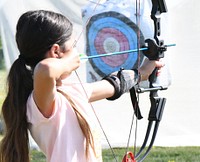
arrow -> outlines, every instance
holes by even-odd
[[[79,55],[81,60],[90,59],[102,57],[110,56],[115,55],[119,55],[127,53],[135,52],[148,50],[148,48],[146,47],[137,49],[129,50],[128,50],[116,52],[109,53],[101,54],[90,56],[86,56],[85,54],[81,54]],[[169,47],[176,46],[176,44],[170,44],[168,45],[163,46],[165,47]]]

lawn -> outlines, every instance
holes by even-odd
[[[144,161],[147,162],[200,162],[200,147],[153,147],[150,153]],[[110,162],[113,160],[111,160],[112,158],[108,156],[107,150],[103,150],[103,156],[104,162]],[[118,155],[118,161],[122,161],[121,160],[124,154],[124,149],[118,149],[117,153]]]
[[[150,153],[144,161],[147,162],[200,162],[200,147],[153,147],[153,148]],[[41,152],[37,151],[32,151],[31,154],[31,162],[45,162],[45,157]],[[116,162],[113,157],[109,149],[108,150],[104,149],[103,152],[103,161],[106,162]],[[124,148],[113,149],[116,153],[116,159],[119,161],[117,162],[121,162],[124,154]]]

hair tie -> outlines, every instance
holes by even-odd
[[[20,54],[18,57],[18,59],[24,59],[24,57]]]
[[[23,61],[26,62],[26,59],[25,58],[21,53],[18,57],[18,59]]]
[[[19,60],[25,64],[26,64],[26,62],[25,58],[21,53],[18,57]]]

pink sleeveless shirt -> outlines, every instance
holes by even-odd
[[[85,138],[81,130],[76,116],[73,109],[68,101],[61,93],[57,92],[55,102],[55,108],[53,113],[50,118],[45,118],[41,113],[37,107],[34,101],[32,92],[29,97],[27,103],[27,116],[29,124],[29,129],[33,138],[46,156],[48,162],[102,162],[101,151],[101,145],[100,141],[101,139],[99,131],[96,126],[98,125],[95,118],[94,113],[91,107],[88,102],[88,100],[80,84],[75,84],[67,83],[58,88],[69,95],[76,104],[80,112],[84,116],[91,128],[93,135],[95,147],[96,157],[93,151],[90,147],[89,153],[89,157],[90,158],[86,159],[85,152]],[[84,85],[84,86],[88,96],[90,96],[92,91],[88,84]]]

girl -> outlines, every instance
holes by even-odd
[[[71,73],[79,67],[80,63],[79,57],[73,47],[74,41],[72,35],[72,24],[67,18],[60,14],[48,11],[41,10],[25,12],[18,20],[16,34],[16,41],[20,54],[13,64],[8,75],[8,93],[2,107],[3,116],[5,121],[6,129],[5,136],[1,142],[0,151],[0,162],[29,162],[29,148],[28,129],[32,136],[46,156],[48,162],[89,162],[102,161],[99,135],[94,122],[94,115],[89,105],[90,102],[106,98],[111,99],[116,99],[126,92],[140,80],[146,80],[155,67],[161,68],[163,64],[158,61],[153,61],[145,60],[143,65],[139,70],[139,78],[136,70],[123,70],[116,74],[114,73],[97,82],[84,85],[87,92],[87,97],[79,84],[73,83],[68,79]]]

